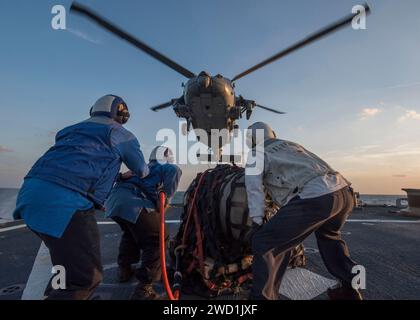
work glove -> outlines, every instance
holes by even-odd
[[[124,173],[120,173],[120,179],[123,180],[127,180],[135,176],[135,174],[130,170]]]

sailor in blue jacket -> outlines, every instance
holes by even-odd
[[[33,166],[25,178],[17,199],[14,219],[23,219],[28,227],[42,239],[49,250],[53,265],[64,266],[66,273],[66,284],[59,287],[47,286],[46,293],[49,299],[88,299],[102,279],[102,270],[99,233],[95,217],[95,208],[101,208],[110,192],[123,163],[140,177],[146,177],[149,171],[138,141],[134,135],[123,127],[129,117],[128,107],[121,97],[111,95],[106,95],[98,100],[91,109],[89,119],[65,128],[57,133],[55,143]]]
[[[160,298],[153,288],[153,284],[161,279],[161,269],[159,251],[159,237],[160,217],[157,210],[158,202],[158,194],[161,189],[166,193],[168,200],[173,196],[177,188],[182,172],[176,165],[172,164],[172,151],[166,147],[159,146],[153,150],[149,159],[150,174],[144,179],[137,176],[128,177],[127,173],[117,182],[105,204],[107,216],[115,220],[120,226],[123,232],[119,248],[118,262],[120,274],[120,282],[127,282],[133,274],[132,264],[136,264],[141,260],[141,265],[136,271],[136,277],[139,282],[131,299],[140,300],[151,300]]]

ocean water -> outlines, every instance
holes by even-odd
[[[19,189],[15,188],[0,188],[0,222],[3,220],[12,220],[12,214],[15,208],[16,199],[19,191]]]
[[[9,221],[13,220],[12,215],[15,208],[16,200],[19,190],[18,188],[0,188],[0,223]],[[180,191],[175,193],[174,197],[172,199],[171,203],[175,205],[182,205],[183,201],[184,191]]]
[[[12,214],[14,210],[17,196],[19,189],[15,188],[0,188],[0,222],[8,221],[12,220]],[[368,205],[387,206],[395,206],[398,198],[404,198],[404,196],[398,195],[361,195],[360,198],[363,202]],[[172,199],[171,203],[175,205],[179,205],[183,203],[184,191],[180,191],[175,193],[174,197]]]
[[[381,206],[396,206],[396,203],[398,199],[406,199],[406,196],[402,195],[369,195],[361,194],[360,197],[364,204],[370,205]]]
[[[397,199],[403,198],[407,198],[405,196],[401,195],[360,195],[360,198],[364,204],[368,205],[377,206],[396,206]],[[183,203],[184,193],[184,191],[178,191],[180,192],[176,192],[172,200],[172,204],[178,204],[178,205]]]

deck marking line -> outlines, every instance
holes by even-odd
[[[288,269],[282,281],[279,293],[293,300],[311,300],[320,295],[324,293],[328,288],[332,287],[337,284],[337,281],[327,278],[303,268],[297,268],[293,269]]]
[[[24,228],[26,227],[26,224],[20,224],[22,225],[18,225],[4,228],[0,229],[0,233],[14,230]]]
[[[420,220],[390,220],[370,219],[348,219],[347,222],[354,223],[388,223],[407,224],[411,224],[409,223],[416,224],[420,224]],[[107,225],[116,224],[116,222],[110,221],[102,221],[97,223],[100,225]],[[165,222],[169,224],[176,224],[181,223],[181,220],[166,220]]]
[[[48,249],[44,243],[42,242],[39,250],[34,262],[33,267],[27,282],[26,286],[22,295],[21,300],[42,300],[44,297],[44,292],[52,275],[51,273],[52,265]]]
[[[347,222],[352,223],[385,223],[406,224],[420,224],[420,220],[388,220],[370,219],[372,220],[366,219],[348,219]],[[11,231],[19,229],[25,228],[28,226],[25,224],[20,224],[22,225],[18,225],[4,228],[0,228],[0,233]],[[113,221],[101,221],[97,223],[99,224],[97,225],[113,225],[117,223]],[[171,224],[177,224],[181,223],[181,220],[166,220],[166,223]]]
[[[351,222],[358,223],[387,223],[406,224],[419,224],[420,222],[420,220],[387,220],[373,219],[369,220],[359,219],[348,219],[347,222],[353,223]]]
[[[96,223],[99,225],[112,225],[116,224],[116,222],[112,221],[101,221]],[[166,220],[164,221],[168,224],[177,224],[181,223],[181,220]]]

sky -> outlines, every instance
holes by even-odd
[[[372,15],[367,18],[367,29],[356,31],[351,28],[341,31],[236,82],[236,92],[267,106],[286,111],[287,115],[275,116],[262,110],[255,110],[252,120],[269,122],[281,138],[298,142],[325,159],[352,182],[357,191],[367,194],[401,194],[404,187],[420,188],[420,44],[418,37],[420,30],[420,2],[416,0],[371,0]],[[55,30],[51,27],[52,7],[60,3],[68,9],[72,1],[42,1],[0,0],[0,35],[2,42],[0,53],[0,187],[20,187],[23,178],[34,162],[53,144],[55,133],[62,128],[87,118],[90,107],[101,95],[112,93],[125,97],[132,116],[126,127],[138,137],[146,156],[156,143],[156,133],[161,128],[178,129],[179,121],[170,109],[157,113],[150,112],[149,107],[180,96],[185,78],[141,52],[102,30],[90,22],[67,12],[67,30]],[[193,0],[163,1],[97,0],[81,1],[193,72],[206,70],[212,74],[220,73],[227,77],[232,77],[316,30],[350,13],[353,6],[362,2],[350,0],[258,0],[201,1]],[[200,167],[185,167],[181,189],[185,189]],[[239,122],[242,129],[251,124],[244,119]]]

